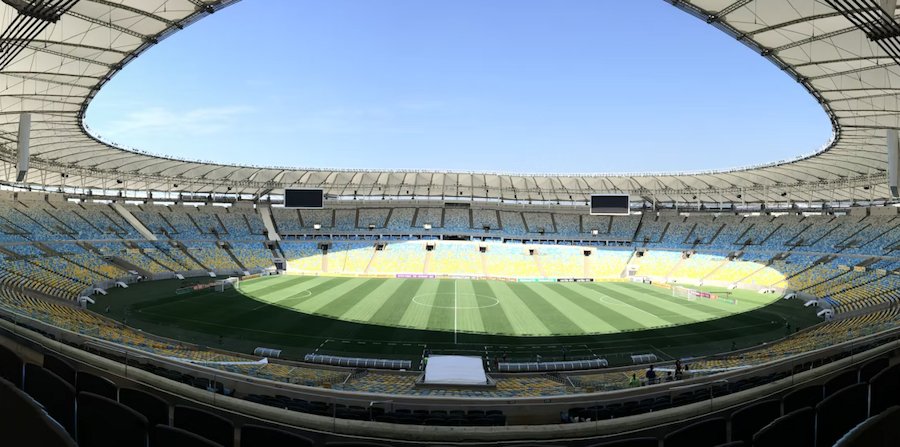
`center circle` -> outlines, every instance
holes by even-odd
[[[429,293],[417,295],[412,298],[412,302],[419,305],[441,309],[456,309],[460,310],[471,309],[480,309],[492,307],[499,305],[499,301],[496,297],[471,293],[437,292],[439,293]],[[474,297],[480,304],[483,299],[489,302],[487,304],[474,306],[445,306],[437,305],[423,301],[430,298],[433,300],[440,296],[457,297]]]

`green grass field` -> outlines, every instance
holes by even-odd
[[[197,283],[210,282],[210,278],[158,281],[133,285],[127,289],[110,289],[107,296],[98,296],[91,310],[154,334],[226,350],[249,353],[259,346],[282,349],[284,357],[297,359],[308,353],[391,358],[419,359],[426,348],[435,353],[492,356],[506,353],[511,360],[532,360],[537,352],[546,360],[604,357],[613,365],[628,364],[632,354],[656,353],[661,359],[710,354],[758,345],[786,336],[786,323],[794,330],[820,322],[813,312],[795,300],[774,300],[774,296],[743,292],[734,293],[739,305],[674,298],[664,289],[627,283],[509,283],[489,281],[311,277],[281,276],[243,282],[240,290],[208,291],[177,295],[175,289]]]
[[[491,335],[546,336],[604,334],[674,326],[710,320],[756,309],[772,302],[779,297],[740,290],[733,290],[729,296],[738,300],[734,305],[721,300],[689,299],[673,296],[670,291],[655,286],[625,282],[589,283],[516,283],[496,281],[456,279],[421,279],[273,276],[242,282],[238,291],[262,303],[305,313],[360,323],[425,330],[460,332]]]

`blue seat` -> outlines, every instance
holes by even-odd
[[[282,430],[274,428],[251,424],[248,424],[241,427],[241,447],[268,447],[275,446],[310,447],[315,444],[311,439]]]
[[[117,402],[105,397],[86,392],[82,392],[77,395],[77,421],[78,441],[79,447],[147,447],[149,443],[147,419],[143,415]]]
[[[201,409],[179,405],[176,405],[174,411],[174,426],[188,431],[226,447],[234,447],[234,428],[231,421],[209,412]]]
[[[165,425],[156,425],[153,429],[153,447],[222,447],[221,445],[189,431]]]
[[[815,441],[815,409],[807,407],[796,410],[777,419],[762,429],[753,436],[752,447],[766,447],[783,445],[794,447],[814,447]]]
[[[25,377],[23,390],[43,406],[47,413],[65,429],[70,435],[75,436],[76,420],[76,393],[74,387],[52,372],[34,364],[26,364],[25,369]]]

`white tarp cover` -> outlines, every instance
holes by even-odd
[[[424,384],[465,385],[484,385],[487,381],[482,359],[480,357],[470,356],[442,355],[432,355],[428,359],[425,371]]]

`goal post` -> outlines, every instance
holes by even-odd
[[[690,299],[696,298],[696,290],[681,286],[674,286],[671,288],[672,296]]]
[[[223,292],[228,289],[236,287],[239,281],[237,277],[230,277],[223,280],[217,280],[213,282],[201,283],[180,287],[175,290],[176,295],[182,295],[196,292],[212,290],[216,292]]]
[[[215,286],[215,292],[223,292],[228,289],[235,288],[239,285],[239,277],[230,277],[223,280],[216,281]]]
[[[737,304],[737,300],[731,298],[731,293],[725,293],[724,295],[717,293],[713,293],[681,286],[675,286],[671,288],[673,297],[677,297],[684,298],[690,301],[701,300],[720,301],[729,304]]]

